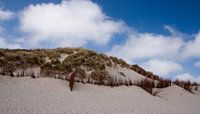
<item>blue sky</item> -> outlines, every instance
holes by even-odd
[[[128,25],[133,26],[138,30],[142,32],[152,32],[161,33],[165,34],[166,33],[163,29],[163,25],[167,24],[168,25],[174,26],[179,30],[182,32],[187,33],[195,33],[199,30],[200,24],[199,19],[200,21],[199,11],[199,7],[200,1],[198,0],[191,0],[193,1],[185,0],[167,0],[163,1],[159,0],[151,0],[153,1],[145,0],[118,0],[114,2],[111,0],[101,1],[103,0],[97,0],[95,1],[101,5],[99,6],[102,6],[104,11],[109,15],[115,18],[121,19],[125,20]]]
[[[125,59],[128,63],[136,63],[149,70],[165,78],[179,79],[196,81],[200,81],[200,53],[198,50],[200,47],[200,16],[199,10],[200,0],[168,0],[164,1],[158,0],[151,1],[147,0],[90,0],[43,0],[22,0],[18,1],[8,0],[1,0],[0,5],[0,48],[43,48],[66,47],[86,47],[97,51],[103,53]]]

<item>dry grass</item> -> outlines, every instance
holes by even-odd
[[[86,71],[80,68],[84,67],[88,68],[92,72],[89,79],[87,80],[95,80],[95,83],[100,85],[117,86],[124,84],[128,86],[134,84],[130,81],[128,80],[127,79],[125,83],[121,81],[119,83],[114,79],[109,77],[107,72],[106,71],[106,66],[111,66],[115,64],[117,64],[123,67],[129,68],[142,75],[147,77],[148,79],[142,80],[143,81],[137,83],[137,85],[141,87],[147,91],[152,94],[152,90],[155,86],[153,82],[150,79],[158,81],[157,88],[163,88],[167,87],[171,85],[171,81],[172,80],[162,79],[158,76],[152,73],[153,72],[145,71],[144,69],[137,65],[130,65],[128,64],[123,60],[116,57],[109,57],[103,54],[99,54],[93,51],[82,48],[58,48],[54,49],[37,49],[33,50],[19,49],[9,50],[11,49],[0,49],[0,65],[3,69],[2,74],[8,75],[12,75],[12,72],[17,68],[25,68],[33,66],[38,66],[42,68],[41,72],[45,77],[45,75],[53,77],[54,75],[58,74],[62,74],[66,75],[70,74],[74,69],[75,71],[75,75],[78,77],[75,77],[79,79],[83,82],[84,79],[86,79]],[[191,92],[193,86],[197,91],[198,87],[198,83],[192,83],[188,81],[186,82],[180,81],[176,81],[172,82],[173,83],[178,85],[182,87]],[[63,53],[68,54],[69,56],[65,58],[65,60],[61,63],[59,59]],[[48,58],[52,61],[50,62],[45,62],[45,57],[50,57]],[[125,76],[122,72],[118,72],[124,76]]]
[[[135,65],[131,65],[130,69],[131,69],[136,72],[142,75],[147,77],[147,78],[159,81],[159,76],[156,75],[151,72],[145,70],[141,67],[136,64]]]
[[[97,84],[101,85],[105,85],[104,81],[107,80],[108,73],[105,71],[95,70],[97,71],[94,71],[92,72],[90,77],[92,78],[90,79],[96,80],[94,81],[98,83]]]
[[[171,80],[169,79],[163,79],[161,77],[156,87],[159,88],[163,88],[171,86]]]
[[[194,87],[194,91],[195,89],[197,91],[199,88],[199,84],[197,82],[193,82],[192,85]]]
[[[189,80],[187,81],[181,81],[177,79],[177,81],[176,79],[173,83],[181,87],[190,92],[192,92],[192,84]]]
[[[110,58],[113,62],[122,66],[123,67],[129,68],[130,65],[125,62],[124,60],[120,59],[119,59],[116,57],[110,56]]]
[[[148,79],[144,79],[142,80],[137,82],[136,85],[142,88],[149,93],[153,95],[153,88],[155,88],[155,86],[154,81]]]

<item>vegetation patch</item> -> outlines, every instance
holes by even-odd
[[[181,81],[177,80],[173,82],[168,79],[163,79],[156,75],[151,72],[145,70],[141,67],[137,65],[129,65],[123,60],[116,57],[111,56],[109,57],[104,54],[99,54],[93,51],[82,48],[57,48],[55,49],[36,49],[32,50],[22,49],[0,49],[0,73],[4,75],[8,75],[13,76],[13,72],[18,68],[23,69],[35,67],[41,68],[41,75],[44,76],[54,77],[64,79],[71,80],[70,88],[73,88],[73,84],[72,81],[79,81],[83,82],[88,79],[88,82],[94,82],[100,85],[107,85],[112,87],[124,84],[128,86],[134,84],[130,79],[124,80],[120,79],[116,79],[110,76],[106,70],[106,67],[113,67],[116,65],[130,69],[146,77],[147,79],[139,81],[136,85],[142,88],[152,94],[152,88],[156,87],[159,88],[164,88],[172,85],[170,84],[175,84],[191,92],[192,92],[193,88],[198,91],[198,83],[192,83],[189,81]],[[62,54],[67,54],[67,56],[61,64],[60,59]],[[126,77],[126,75],[122,72],[118,72],[121,76]],[[73,76],[69,75],[73,72]],[[157,83],[154,84],[155,79]],[[47,58],[50,60],[47,62]]]

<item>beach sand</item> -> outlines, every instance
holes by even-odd
[[[71,92],[68,86],[69,85],[68,81],[50,78],[38,78],[34,79],[30,77],[20,77],[0,76],[0,114],[123,114],[186,114],[200,114],[200,96],[199,92],[192,94],[181,88],[175,85],[164,89],[159,90],[158,96],[154,96],[148,93],[142,89],[136,86],[129,86],[109,87],[89,84],[75,83],[73,91]]]

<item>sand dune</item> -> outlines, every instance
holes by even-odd
[[[75,83],[74,91],[71,92],[68,86],[68,82],[62,80],[50,78],[39,78],[35,79],[28,77],[20,77],[20,78],[5,76],[0,76],[0,114],[57,114],[64,114],[62,113],[71,114],[75,113],[78,114],[86,113],[89,114],[123,114],[121,113],[128,114],[200,114],[200,95],[192,94],[177,86],[173,86],[163,89],[159,90],[158,96],[153,96],[149,94],[142,89],[138,87],[134,86],[123,86],[111,88],[111,87],[102,86],[87,84]]]

